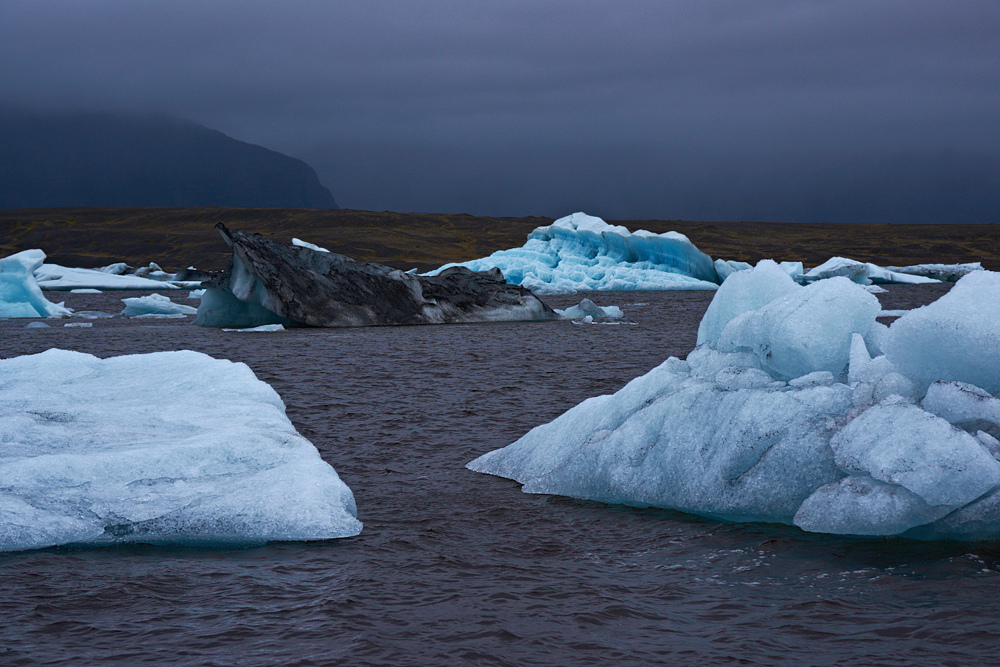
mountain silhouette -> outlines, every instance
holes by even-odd
[[[332,194],[319,181],[315,171],[305,162],[257,145],[246,143],[195,123],[159,115],[129,115],[105,113],[40,114],[18,111],[0,111],[0,208],[24,208],[76,206],[192,206],[338,208]]]

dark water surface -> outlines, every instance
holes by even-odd
[[[191,326],[189,320],[95,320],[91,328],[24,329],[25,320],[0,320],[0,357],[60,347],[106,356],[187,348],[246,363],[283,396],[290,418],[354,491],[365,528],[359,537],[318,543],[281,543],[245,549],[162,547],[61,548],[0,555],[0,664],[417,665],[616,665],[671,664],[962,665],[995,663],[1000,645],[1000,545],[845,539],[812,535],[784,526],[722,524],[669,511],[636,509],[521,493],[518,483],[467,471],[463,464],[486,451],[505,445],[590,396],[611,392],[671,355],[684,356],[694,345],[697,324],[711,293],[600,293],[597,303],[621,305],[631,324],[584,325],[567,322],[232,333]],[[942,287],[900,287],[883,296],[885,308],[904,308],[936,298]],[[66,295],[67,306],[119,312],[122,294]],[[559,308],[579,301],[580,296],[546,299]]]

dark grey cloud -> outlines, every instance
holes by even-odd
[[[8,0],[0,6],[0,94],[5,105],[52,109],[140,110],[172,113],[311,162],[342,205],[355,208],[557,215],[581,208],[606,217],[930,221],[949,213],[970,221],[1000,221],[996,182],[1000,168],[1000,5],[994,2],[795,0],[750,3],[739,0],[627,2],[558,1],[462,2],[162,2],[111,3]]]

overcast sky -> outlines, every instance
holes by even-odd
[[[650,1],[379,2],[375,1],[188,1],[4,0],[0,3],[0,103],[47,110],[155,111],[179,116],[308,161],[344,208],[510,215],[561,215],[580,210],[611,219],[783,220],[861,222],[1000,222],[1000,4],[996,0]]]

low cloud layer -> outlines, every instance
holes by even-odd
[[[179,2],[109,3],[11,0],[0,6],[0,88],[3,105],[48,110],[156,111],[177,115],[309,161],[343,207],[517,215],[559,215],[579,209],[612,218],[807,220],[911,222],[1000,222],[1000,198],[994,193],[1000,172],[1000,7],[994,2],[720,2],[407,2]]]

